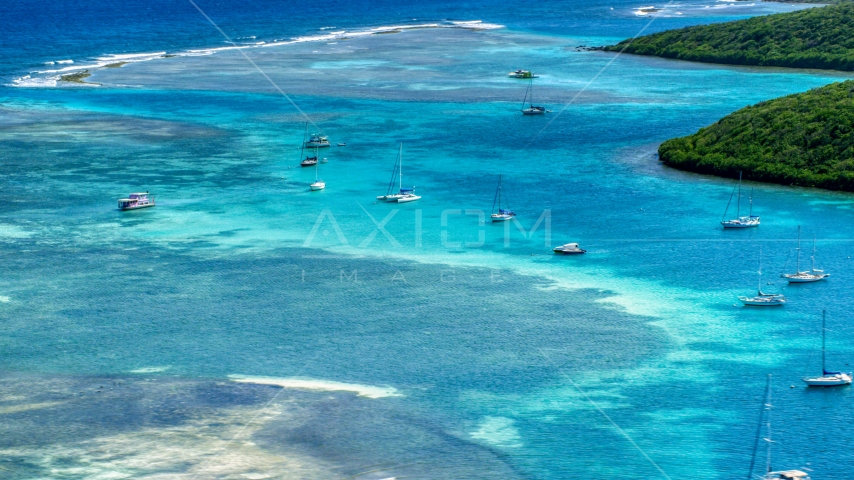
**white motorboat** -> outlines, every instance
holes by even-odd
[[[525,97],[523,100],[523,107],[522,111],[523,115],[541,115],[547,112],[546,111],[545,107],[533,105],[533,78],[531,78],[531,81],[526,91]],[[530,101],[527,108],[524,108],[525,103],[529,100],[530,96]]]
[[[318,134],[314,134],[310,136],[309,140],[305,142],[305,146],[308,147],[319,148],[328,147],[332,146],[328,140],[328,137]]]
[[[772,406],[771,401],[771,383],[772,375],[768,373],[767,377],[765,390],[759,422],[753,444],[753,448],[749,470],[748,474],[748,478],[753,478],[761,480],[811,480],[808,474],[799,470],[794,470],[772,471],[771,455],[772,445],[777,442],[772,440],[772,435],[770,414]],[[766,443],[766,450],[765,473],[760,475],[753,476],[756,459],[760,439]],[[765,428],[765,437],[762,436],[763,425]]]
[[[815,269],[815,237],[813,244],[813,255],[811,256],[812,266],[811,270],[807,271],[800,271],[800,258],[801,254],[800,237],[801,228],[798,225],[798,239],[797,256],[796,273],[782,274],[781,277],[786,278],[789,283],[810,283],[820,281],[830,276],[822,270]]]
[[[492,208],[492,212],[490,216],[492,222],[502,222],[510,220],[516,217],[516,213],[508,209],[501,209],[502,191],[502,175],[499,175],[498,186],[495,194]],[[497,212],[495,210],[497,200],[498,209]]]
[[[508,76],[512,78],[524,79],[531,78],[535,78],[539,77],[531,72],[526,70],[519,69],[515,71],[508,73]]]
[[[155,207],[155,202],[153,197],[149,198],[149,193],[147,192],[130,193],[128,198],[123,198],[118,200],[118,208],[123,211],[132,210],[150,207]]]
[[[724,229],[731,229],[756,227],[760,225],[760,216],[752,216],[752,191],[750,198],[750,210],[748,216],[740,216],[740,204],[741,192],[742,172],[739,172],[739,181],[737,187],[738,194],[737,203],[737,214],[735,219],[725,220],[732,198],[735,193],[735,188],[733,191],[724,214],[722,221],[720,222]]]
[[[569,243],[556,247],[552,250],[556,253],[563,254],[581,254],[586,253],[586,250],[580,248],[578,243]]]
[[[761,269],[761,249],[760,247],[759,262],[759,269],[758,273],[759,277],[758,284],[758,290],[757,295],[752,297],[744,296],[739,296],[738,299],[746,306],[781,306],[786,304],[786,297],[782,294],[771,294],[763,293],[761,289],[762,272]]]
[[[421,199],[421,196],[416,195],[414,191],[414,187],[410,188],[402,188],[402,144],[400,144],[398,155],[390,182],[387,191],[386,195],[381,195],[376,197],[377,200],[395,203],[405,203],[415,201]],[[398,190],[394,192],[395,180],[395,173],[398,177]]]
[[[808,386],[825,387],[850,385],[852,382],[852,374],[843,372],[832,372],[826,370],[826,356],[825,352],[826,340],[826,311],[822,310],[822,375],[817,377],[806,377],[802,379]]]

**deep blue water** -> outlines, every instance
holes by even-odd
[[[785,4],[673,3],[655,20],[632,13],[643,3],[561,2],[538,5],[505,2],[307,5],[258,2],[197,4],[233,38],[245,44],[348,30],[357,36],[244,50],[332,142],[318,173],[329,183],[323,192],[307,191],[316,172],[296,167],[305,118],[235,50],[185,57],[186,50],[222,47],[223,37],[187,2],[68,2],[4,5],[0,110],[0,395],[0,472],[16,478],[142,478],[160,473],[203,478],[678,478],[727,478],[746,475],[765,374],[774,373],[775,467],[812,468],[814,478],[845,478],[853,466],[844,453],[854,438],[844,425],[853,400],[850,390],[812,391],[801,388],[800,377],[817,369],[820,310],[829,310],[828,361],[842,369],[851,362],[850,262],[854,198],[847,194],[746,183],[764,224],[753,231],[725,232],[717,228],[734,182],[667,170],[654,157],[659,141],[692,132],[743,106],[847,78],[844,73],[725,67],[578,50],[638,33],[800,8]],[[15,87],[12,80],[40,70],[89,64],[100,56],[163,51],[180,55],[92,71],[96,86]],[[817,260],[833,277],[820,285],[786,286],[778,273],[793,269],[796,226],[802,225],[806,248],[817,236]],[[423,199],[397,208],[373,201],[386,187],[400,142],[404,152],[404,184],[415,184]],[[775,312],[736,307],[736,297],[754,290],[761,246],[764,289],[785,292],[791,303]],[[534,94],[554,112],[542,118],[524,118],[517,112],[526,86],[505,76],[520,66],[539,72]],[[519,225],[480,223],[490,209],[499,172]],[[114,200],[140,188],[156,194],[157,208],[119,213]],[[315,381],[313,390],[236,382],[234,375]],[[368,27],[435,23],[448,27],[359,36]],[[551,246],[576,240],[589,250],[583,257],[554,257]],[[454,29],[449,21],[476,21],[505,26],[487,30]],[[43,65],[70,58],[75,64]]]

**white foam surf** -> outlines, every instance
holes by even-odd
[[[178,57],[207,56],[218,52],[244,48],[252,48],[271,47],[312,42],[328,42],[350,38],[367,36],[377,34],[401,32],[407,30],[438,28],[456,28],[474,30],[490,30],[504,28],[503,25],[482,22],[481,20],[471,20],[469,21],[450,21],[443,23],[435,23],[392,25],[366,28],[351,31],[341,30],[326,32],[337,27],[322,27],[323,34],[300,36],[285,40],[259,41],[248,44],[188,50],[168,55]],[[62,75],[89,70],[96,70],[112,64],[121,63],[136,63],[167,57],[167,52],[152,52],[148,53],[124,54],[113,54],[97,57],[91,63],[75,64],[73,60],[63,60],[45,63],[46,65],[65,64],[73,64],[67,67],[37,71],[13,80],[10,86],[44,88],[57,87]],[[97,86],[97,84],[78,83],[74,86]],[[256,39],[254,35],[240,39]]]
[[[375,399],[382,398],[403,396],[394,388],[355,384],[332,381],[302,378],[281,378],[257,376],[229,375],[228,378],[235,382],[278,386],[284,388],[302,389],[324,391],[343,391],[352,392],[364,397]]]

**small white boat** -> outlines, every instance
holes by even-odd
[[[502,191],[501,187],[502,183],[502,177],[500,174],[499,176],[498,184],[492,208],[492,212],[490,216],[492,222],[502,222],[510,220],[516,217],[516,214],[512,211],[508,209],[501,209]],[[498,212],[495,211],[496,201],[498,205]]]
[[[753,478],[761,480],[810,480],[809,475],[803,471],[797,470],[772,471],[771,454],[772,445],[778,442],[772,441],[772,436],[770,414],[772,406],[771,403],[771,373],[767,377],[764,397],[760,414],[759,424],[756,431],[748,476],[748,478]],[[760,438],[766,443],[766,450],[765,473],[760,475],[753,476],[756,463],[757,449]],[[766,437],[762,437],[763,424],[764,424]]]
[[[815,237],[813,243],[812,268],[808,271],[800,271],[800,257],[801,253],[800,240],[800,233],[801,229],[798,225],[798,239],[797,256],[796,273],[786,274],[780,275],[790,283],[810,283],[820,281],[830,276],[822,270],[815,269]]]
[[[346,146],[346,143],[341,142],[336,145],[340,146]]]
[[[759,262],[759,269],[758,273],[759,277],[758,290],[757,295],[752,297],[744,296],[739,296],[738,299],[746,306],[784,306],[787,300],[783,294],[767,294],[762,292],[761,287],[762,274],[761,267],[761,249],[760,247]]]
[[[318,134],[314,134],[310,136],[309,140],[305,142],[305,147],[312,147],[316,148],[331,147],[330,143],[327,137]]]
[[[825,387],[850,385],[852,382],[852,374],[843,372],[832,372],[826,370],[826,356],[825,352],[826,340],[826,313],[823,309],[822,314],[822,375],[817,377],[806,377],[802,379],[808,386]]]
[[[586,250],[580,248],[578,243],[569,243],[556,247],[552,250],[556,253],[561,254],[581,254],[586,253]]]
[[[748,216],[740,216],[740,204],[741,192],[742,172],[739,172],[739,181],[737,187],[738,194],[737,203],[737,214],[735,219],[723,220],[720,222],[724,229],[732,229],[756,227],[760,225],[760,216],[752,216],[752,191],[750,198],[750,210]],[[734,189],[727,206],[723,218],[726,218],[727,212],[731,202],[733,194],[735,194],[735,189]]]
[[[149,193],[147,192],[130,193],[127,198],[118,199],[118,208],[123,211],[152,207],[156,206],[153,198],[148,197]]]
[[[376,197],[377,200],[395,203],[405,203],[415,201],[421,199],[422,197],[415,194],[414,187],[410,188],[402,188],[402,144],[400,144],[398,155],[386,195],[381,195]],[[394,192],[395,179],[395,173],[398,177],[398,188],[397,192]]]
[[[508,73],[508,76],[512,78],[518,78],[522,79],[533,78],[539,77],[531,72],[526,70],[519,69],[515,71]]]

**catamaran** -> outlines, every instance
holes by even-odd
[[[731,196],[721,222],[722,228],[745,228],[760,226],[760,216],[752,216],[752,210],[753,196],[751,190],[750,203],[750,211],[748,216],[740,216],[740,202],[741,194],[742,172],[739,172],[739,181],[737,187],[738,192],[737,207],[737,214],[735,219],[725,220],[732,198],[732,194]],[[735,188],[732,193],[735,194]]]
[[[787,279],[789,283],[808,283],[820,281],[829,276],[830,275],[821,270],[817,270],[815,267],[815,237],[813,244],[813,255],[811,256],[812,266],[810,271],[801,271],[800,268],[801,244],[800,239],[801,227],[798,225],[798,239],[797,256],[796,273],[782,274],[781,276]]]
[[[376,199],[388,202],[405,203],[415,201],[421,199],[421,196],[416,195],[414,191],[414,187],[410,188],[406,188],[402,187],[402,144],[400,144],[398,156],[395,165],[386,195],[377,196]],[[394,186],[395,174],[398,174],[398,191],[394,194]]]
[[[798,470],[772,471],[771,462],[771,448],[773,443],[772,436],[770,416],[771,404],[771,381],[772,375],[768,374],[759,422],[756,432],[748,475],[748,478],[760,480],[810,480],[809,475],[805,472]],[[760,438],[766,442],[766,460],[765,473],[759,476],[754,476],[753,472],[756,461],[756,456]],[[767,436],[762,437],[763,420]]]
[[[761,267],[761,249],[760,247],[759,262],[759,269],[758,273],[759,277],[758,284],[758,293],[755,297],[739,296],[738,299],[746,306],[781,306],[785,304],[786,300],[784,294],[771,294],[763,293],[761,289],[762,274]]]
[[[527,87],[525,97],[523,100],[523,108],[522,111],[523,115],[543,115],[546,111],[545,107],[533,105],[533,79],[532,77],[528,89]],[[530,96],[530,102],[528,108],[524,108],[524,105]]]
[[[510,210],[501,208],[501,202],[502,194],[501,183],[502,175],[499,175],[498,186],[495,194],[492,208],[491,221],[494,222],[500,222],[507,221],[516,217],[516,214]],[[498,206],[498,211],[495,213],[496,199]]]
[[[852,373],[836,372],[827,371],[825,362],[826,328],[826,313],[823,309],[822,314],[822,376],[816,377],[806,377],[802,379],[808,386],[819,386],[824,387],[848,385],[852,383]]]

